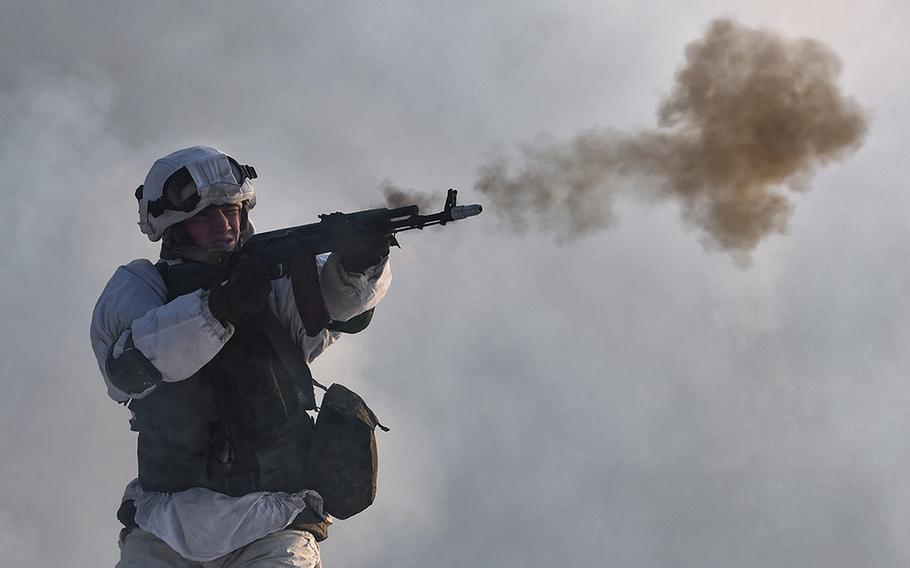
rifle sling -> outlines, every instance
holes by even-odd
[[[319,334],[329,323],[330,319],[321,290],[315,256],[310,254],[291,257],[288,262],[288,268],[294,297],[298,312],[305,328],[307,336],[313,337]]]

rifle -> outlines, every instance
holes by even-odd
[[[483,211],[479,204],[457,205],[457,191],[449,188],[443,210],[436,214],[420,215],[418,205],[409,205],[393,209],[381,208],[348,213],[319,214],[320,222],[255,234],[244,243],[240,249],[209,256],[206,263],[192,262],[171,265],[168,269],[168,280],[174,284],[168,291],[171,298],[200,289],[207,289],[217,277],[225,278],[241,263],[253,262],[273,279],[290,275],[296,303],[308,335],[314,336],[327,326],[330,320],[321,293],[315,256],[336,250],[338,245],[333,238],[333,228],[340,222],[347,222],[371,230],[381,231],[389,238],[391,244],[398,245],[395,235],[400,232],[440,225],[478,215]]]

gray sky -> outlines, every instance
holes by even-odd
[[[3,369],[0,396],[0,547],[9,566],[95,566],[115,563],[117,525],[114,515],[123,487],[135,474],[135,450],[126,410],[108,400],[87,341],[90,310],[115,266],[157,251],[136,228],[134,190],[155,158],[187,144],[211,144],[258,168],[256,223],[261,230],[314,221],[317,213],[374,206],[383,180],[437,194],[456,186],[465,202],[483,198],[472,190],[480,165],[544,135],[563,141],[589,128],[651,129],[687,46],[718,16],[824,42],[843,59],[841,86],[871,113],[870,131],[857,153],[817,171],[809,191],[796,195],[788,234],[763,240],[746,270],[726,254],[704,249],[699,232],[680,220],[678,205],[620,199],[613,228],[562,246],[546,234],[508,232],[492,208],[471,222],[403,237],[393,259],[394,285],[368,332],[335,345],[313,367],[319,380],[344,383],[361,393],[392,431],[382,435],[379,500],[365,513],[337,524],[322,550],[326,566],[448,566],[799,567],[906,566],[910,561],[910,447],[902,435],[910,426],[908,290],[910,283],[905,165],[910,145],[908,3],[896,1],[646,2],[367,2],[336,4],[209,2],[0,2],[0,195],[8,245],[0,255]]]

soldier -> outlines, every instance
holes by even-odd
[[[162,240],[159,262],[137,259],[117,269],[99,298],[92,317],[91,343],[111,398],[130,407],[132,429],[138,432],[138,477],[127,485],[118,517],[125,527],[120,536],[121,567],[180,566],[320,566],[317,542],[325,538],[331,517],[323,511],[320,494],[306,485],[307,456],[314,429],[300,382],[274,338],[275,329],[303,360],[310,362],[341,335],[331,327],[308,337],[287,275],[273,280],[262,270],[241,264],[225,279],[217,279],[208,288],[177,295],[168,268],[181,263],[211,263],[239,246],[254,233],[248,216],[256,201],[252,183],[256,171],[213,148],[198,146],[180,150],[156,161],[138,191],[140,229],[153,241]],[[347,227],[339,250],[317,258],[321,294],[332,321],[345,322],[370,312],[386,293],[390,280],[388,238],[357,227]],[[272,338],[262,322],[272,322]]]

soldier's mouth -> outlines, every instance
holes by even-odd
[[[236,242],[233,237],[225,237],[227,238],[222,238],[212,241],[212,246],[218,248],[233,247]]]

